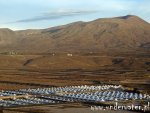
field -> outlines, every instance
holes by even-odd
[[[149,54],[145,53],[139,54],[121,54],[123,55],[113,54],[110,55],[106,54],[74,54],[71,56],[69,56],[65,53],[61,54],[53,54],[39,55],[41,54],[35,55],[0,55],[0,90],[11,90],[27,88],[36,88],[43,87],[60,86],[79,85],[83,85],[114,84],[119,84],[125,86],[129,90],[139,91],[145,93],[150,94],[150,87],[149,89],[150,81],[150,59]],[[89,106],[85,105],[75,105],[79,109],[75,109],[75,107],[70,107],[69,105],[65,104],[63,109],[62,105],[57,105],[52,107],[50,106],[44,106],[32,107],[31,111],[31,107],[23,108],[15,108],[6,111],[12,113],[16,110],[20,113],[30,113],[28,112],[36,113],[37,111],[40,113],[59,113],[62,108],[65,113],[76,110],[77,111],[73,113],[79,113],[81,109],[84,112],[88,112]],[[46,108],[49,111],[45,111]],[[4,113],[6,112],[4,109]]]

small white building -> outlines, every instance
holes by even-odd
[[[70,57],[74,55],[69,53],[66,55]]]

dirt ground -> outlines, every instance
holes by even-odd
[[[90,85],[95,84],[93,85],[106,84],[119,84],[131,89],[139,91],[150,94],[150,87],[149,89],[150,81],[150,59],[149,54],[144,55],[137,55],[113,55],[109,56],[105,55],[78,55],[70,57],[63,55],[54,56],[48,55],[0,55],[0,90],[12,90],[26,88],[50,87],[55,86],[83,85]],[[97,112],[106,113],[115,113],[116,111],[96,111],[91,111],[89,106],[85,106],[77,104],[73,105],[69,105],[39,106],[35,106],[23,108],[18,108],[14,109],[4,110],[3,113],[61,113],[59,112],[66,113],[99,113]],[[116,113],[127,113],[130,111],[118,111]]]

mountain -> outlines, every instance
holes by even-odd
[[[12,41],[16,38],[15,33],[15,32],[9,29],[5,28],[1,28],[0,31],[0,46],[2,46],[12,43]]]
[[[145,50],[149,50],[150,48],[150,24],[147,22],[136,16],[130,15],[125,16],[112,18],[103,18],[88,22],[81,22],[81,21],[61,26],[54,27],[46,29],[34,30],[30,30],[14,31],[7,29],[0,29],[0,50],[1,52],[12,51],[20,52],[33,53],[41,53],[62,52],[89,52],[114,51],[130,51]]]

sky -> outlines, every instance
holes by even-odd
[[[66,24],[78,21],[89,21],[100,18],[105,18],[121,16],[130,15],[136,15],[140,17],[148,22],[150,22],[150,0],[0,0],[0,15],[1,13],[0,20],[0,28],[9,28],[13,30],[34,29],[42,29]]]

